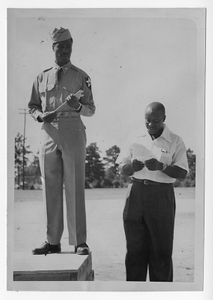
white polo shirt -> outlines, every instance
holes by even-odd
[[[147,131],[144,135],[140,130],[131,134],[124,147],[118,157],[116,163],[118,163],[121,167],[128,163],[132,162],[135,159],[139,160],[143,162],[148,159],[155,158],[159,161],[164,163],[168,165],[175,165],[181,168],[186,170],[188,173],[188,163],[186,153],[186,148],[182,138],[170,131],[168,127],[164,123],[164,129],[160,137],[154,140],[150,136]],[[146,179],[158,182],[169,183],[173,183],[176,179],[169,176],[160,171],[150,171],[146,167],[130,176],[139,179]]]

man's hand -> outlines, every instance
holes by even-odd
[[[136,159],[134,159],[132,163],[132,167],[135,173],[136,172],[142,170],[144,167],[144,163]]]
[[[79,100],[82,96],[83,98],[83,91],[81,90],[80,89],[77,93],[68,95],[66,99],[68,105],[73,108],[76,109],[78,109],[80,104],[79,105]]]
[[[147,160],[144,162],[146,167],[147,167],[147,169],[151,171],[155,171],[159,170],[161,171],[163,167],[163,164],[156,159],[154,158],[150,158],[152,159]]]
[[[44,122],[51,123],[56,117],[57,113],[55,112],[47,112],[40,114],[38,117],[38,121],[40,122]]]

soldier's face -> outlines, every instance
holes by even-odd
[[[57,43],[53,45],[53,50],[55,53],[55,60],[58,65],[63,65],[69,62],[70,60],[71,55],[72,51],[72,45],[71,40],[67,40],[65,41],[64,41]]]

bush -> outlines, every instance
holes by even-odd
[[[114,180],[113,183],[113,187],[118,188],[121,186],[120,181],[118,180]]]
[[[103,182],[102,183],[102,187],[107,188],[112,188],[113,186],[113,185],[112,181],[108,178],[104,178]]]

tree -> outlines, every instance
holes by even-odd
[[[101,184],[104,177],[105,172],[103,163],[102,162],[100,156],[100,151],[96,144],[97,143],[91,143],[86,149],[86,160],[85,179],[85,185],[87,188],[90,187],[101,187]]]
[[[110,164],[113,166],[115,165],[117,158],[120,153],[120,148],[117,146],[115,145],[113,146],[107,150],[106,151],[106,155],[108,156],[104,157],[104,161],[105,160]]]
[[[192,181],[195,181],[196,167],[196,155],[192,153],[194,152],[189,148],[187,151],[187,156],[189,167],[189,171],[190,169],[188,176]]]
[[[117,158],[120,153],[120,148],[117,146],[115,145],[113,146],[107,150],[106,151],[106,157],[104,157],[104,159],[106,162],[105,164],[107,169],[106,172],[104,182],[104,186],[111,187],[113,186],[118,187],[120,184],[120,176],[118,168],[118,164],[116,162]]]
[[[196,156],[190,148],[186,151],[189,168],[189,171],[185,179],[177,179],[175,183],[176,188],[177,187],[179,186],[188,187],[195,187],[196,171]]]
[[[30,177],[31,176],[40,177],[41,175],[39,164],[39,160],[38,156],[34,155],[34,159],[32,163],[31,161],[31,164],[27,167],[27,171]]]
[[[39,160],[38,156],[34,155],[34,159],[25,169],[25,177],[29,187],[32,189],[34,189],[38,184],[41,185],[41,173],[39,164]]]
[[[30,146],[24,146],[25,139],[23,137],[19,132],[15,138],[15,176],[17,179],[17,183],[19,187],[20,183],[20,178],[22,175],[22,182],[23,188],[24,190],[25,172],[25,168],[27,164],[28,160],[28,159],[26,156],[26,155],[31,153],[32,152],[28,150]]]

